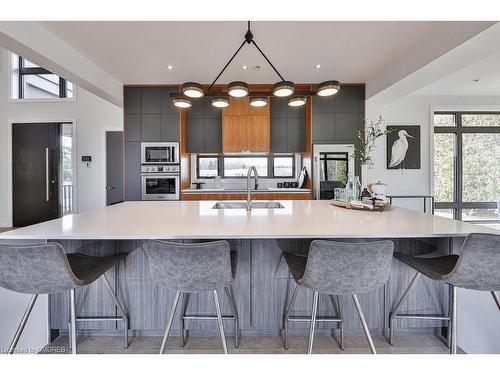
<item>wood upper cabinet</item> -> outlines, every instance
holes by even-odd
[[[239,152],[243,151],[266,152],[270,152],[270,116],[269,105],[259,108],[250,106],[248,97],[244,98],[231,98],[229,107],[224,109],[222,116],[222,148],[223,152]]]

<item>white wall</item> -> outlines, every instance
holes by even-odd
[[[11,165],[11,122],[56,121],[76,121],[77,183],[77,199],[78,211],[81,212],[105,206],[105,130],[122,130],[123,124],[122,109],[78,87],[75,101],[53,102],[32,102],[28,103],[14,102],[9,102],[10,92],[9,67],[9,51],[0,48],[0,226],[12,226]],[[90,169],[80,162],[82,155],[91,155],[93,160]]]
[[[367,104],[367,117],[376,120],[380,114],[386,121],[386,125],[399,125],[412,124],[421,126],[421,170],[386,170],[386,137],[380,139],[373,155],[375,165],[373,170],[365,170],[363,176],[365,183],[379,180],[388,184],[388,194],[397,195],[423,195],[432,194],[432,145],[431,141],[432,131],[432,112],[439,110],[500,110],[500,96],[406,96],[382,108],[376,107],[368,99]],[[468,353],[500,353],[500,327],[499,312],[490,293],[460,289],[458,295],[457,304],[458,314],[458,333],[457,342],[459,346]],[[398,205],[413,208],[415,204],[400,201]]]
[[[382,108],[374,106],[369,99],[366,105],[366,117],[375,121],[380,114],[385,121],[385,125],[421,125],[421,170],[387,170],[386,165],[386,141],[385,137],[380,138],[373,154],[374,166],[372,170],[365,170],[363,175],[365,183],[379,180],[388,184],[388,195],[423,195],[431,193],[431,180],[432,172],[430,166],[432,153],[430,140],[432,134],[431,113],[436,110],[500,110],[500,96],[406,96]]]

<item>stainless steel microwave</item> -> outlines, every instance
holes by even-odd
[[[142,142],[141,145],[141,164],[179,164],[179,142]]]

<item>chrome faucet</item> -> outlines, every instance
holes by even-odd
[[[258,188],[258,174],[257,170],[255,166],[250,166],[247,173],[247,211],[251,211],[252,206],[251,189],[251,179],[252,171],[254,172],[255,184],[254,189],[257,190]]]

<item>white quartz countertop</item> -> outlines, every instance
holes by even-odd
[[[396,208],[383,212],[356,211],[333,206],[327,201],[301,200],[303,201],[280,201],[285,207],[281,209],[253,209],[250,213],[243,209],[232,209],[222,210],[212,209],[215,201],[161,201],[127,202],[30,226],[0,234],[0,239],[170,239],[263,238],[404,238],[427,237],[463,237],[472,232],[500,233],[493,229],[400,208]]]

